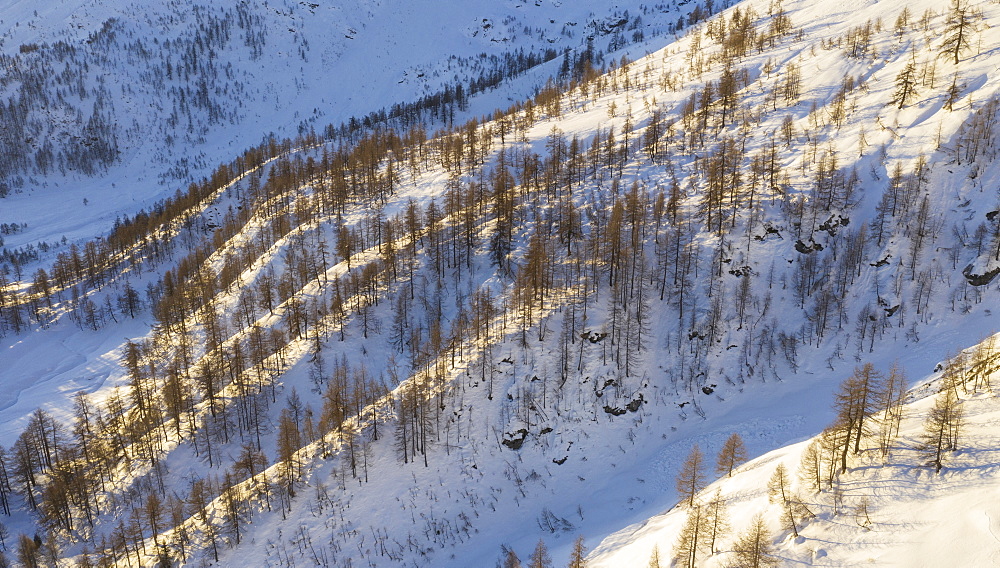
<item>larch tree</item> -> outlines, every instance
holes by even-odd
[[[543,540],[540,538],[529,560],[529,568],[552,568],[552,562],[546,546]]]
[[[761,514],[757,514],[752,519],[749,526],[737,539],[733,546],[734,557],[729,565],[732,568],[765,568],[779,565],[778,559],[773,556],[773,549],[772,536]]]
[[[651,552],[650,557],[647,568],[662,568],[661,566],[659,548],[655,544]]]
[[[897,109],[902,109],[912,98],[916,96],[917,72],[915,63],[911,60],[904,67],[896,77],[896,89],[893,94],[892,103],[897,105]]]
[[[164,512],[163,504],[157,493],[153,491],[146,497],[143,509],[143,513],[155,545],[158,543],[158,536],[162,528],[161,522]]]
[[[717,489],[712,498],[706,505],[705,509],[706,521],[706,539],[707,548],[710,554],[714,554],[718,552],[716,545],[720,539],[725,538],[731,529],[729,521],[728,508],[724,498],[722,497],[720,489]]]
[[[944,38],[941,48],[940,56],[946,56],[952,59],[955,65],[959,64],[960,55],[971,47],[971,35],[975,29],[974,20],[974,14],[967,1],[959,0],[952,0],[947,16],[944,32]]]
[[[21,566],[28,568],[37,568],[39,565],[39,545],[32,538],[25,534],[20,534],[17,542],[16,557]]]
[[[812,440],[803,453],[798,468],[798,475],[800,482],[807,484],[816,492],[821,491],[823,486],[823,437],[821,436]]]
[[[971,383],[971,392],[992,392],[990,377],[992,368],[1000,354],[996,353],[996,336],[992,334],[975,346],[971,354],[966,374],[968,378],[967,385]]]
[[[954,107],[961,97],[962,92],[965,86],[958,82],[958,74],[956,73],[953,77],[953,82],[946,91],[946,94],[943,106],[944,109],[950,112],[954,110]]]
[[[927,415],[924,424],[925,431],[920,448],[924,454],[930,457],[937,473],[943,468],[944,452],[957,450],[960,431],[963,423],[963,410],[955,388],[945,388],[936,396],[934,406]]]
[[[892,365],[881,393],[879,426],[880,430],[880,448],[883,458],[887,458],[892,444],[898,435],[901,421],[903,416],[905,397],[907,390],[907,378],[897,362]]]
[[[700,503],[689,504],[686,520],[678,536],[678,540],[674,547],[673,565],[685,568],[695,568],[699,551],[705,548],[705,515],[704,506]]]
[[[586,560],[586,550],[584,546],[584,538],[581,534],[574,542],[567,568],[586,568],[587,565]]]
[[[683,503],[690,507],[694,505],[695,496],[705,487],[704,460],[704,456],[696,443],[692,448],[681,468],[676,479],[676,490]]]
[[[522,568],[521,562],[518,556],[514,550],[508,548],[504,557],[502,568]]]
[[[221,500],[223,521],[225,529],[228,535],[235,540],[236,545],[240,544],[242,537],[241,523],[243,522],[243,511],[245,508],[245,503],[242,490],[237,486],[233,477],[230,471],[225,471],[223,484],[224,488],[220,496]]]
[[[739,434],[734,432],[730,436],[725,442],[718,455],[715,470],[716,474],[731,477],[734,469],[743,463],[747,461],[747,452],[743,441]]]
[[[791,530],[795,537],[799,537],[798,526],[798,519],[812,516],[811,512],[791,489],[791,480],[786,467],[779,463],[768,483],[769,500],[782,508],[781,521],[785,528]]]
[[[840,452],[841,472],[847,472],[847,458],[852,446],[855,454],[860,452],[861,439],[869,432],[868,418],[877,409],[876,404],[883,390],[884,376],[877,371],[871,363],[867,363],[861,367],[856,368],[853,374],[841,384],[840,390],[835,397],[835,408],[837,416],[834,428],[840,431],[844,434],[835,438],[843,444],[839,448]]]
[[[280,466],[279,472],[282,483],[291,490],[294,481],[298,476],[299,472],[297,460],[295,454],[301,446],[300,434],[297,423],[293,420],[291,411],[287,407],[280,412],[277,441],[277,455]]]

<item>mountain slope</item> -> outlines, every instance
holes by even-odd
[[[0,196],[6,195],[0,223],[28,224],[25,230],[4,237],[10,250],[105,235],[116,218],[129,217],[211,173],[217,165],[269,136],[285,138],[390,113],[396,105],[418,111],[423,97],[448,99],[452,119],[469,117],[469,97],[478,94],[491,100],[473,105],[473,115],[529,95],[558,70],[558,63],[541,70],[536,66],[568,51],[583,52],[590,37],[594,55],[669,33],[686,9],[668,5],[650,11],[637,3],[606,6],[604,2],[524,3],[466,2],[456,5],[433,2],[363,2],[357,3],[245,2],[229,7],[193,2],[115,3],[75,0],[44,6],[13,3],[0,10],[0,21],[6,22],[0,42],[6,73],[0,82],[7,126],[0,141]],[[85,206],[71,219],[57,214],[65,203]],[[484,93],[503,82],[504,94]],[[435,116],[435,125],[449,118]]]
[[[941,372],[919,381],[908,398],[899,437],[886,459],[869,440],[860,456],[853,457],[849,472],[839,475],[834,485],[817,492],[808,484],[809,470],[804,457],[812,443],[822,443],[819,437],[771,451],[741,466],[731,478],[718,480],[702,492],[706,502],[719,491],[730,513],[731,532],[721,539],[717,554],[701,554],[700,566],[726,566],[734,559],[732,541],[750,524],[752,515],[763,512],[775,546],[773,553],[780,565],[795,563],[822,566],[854,566],[865,564],[909,566],[957,564],[971,566],[993,565],[997,562],[996,477],[1000,469],[996,432],[998,401],[992,391],[975,392],[968,367],[959,371],[970,378],[959,385],[963,421],[957,450],[945,452],[945,467],[937,473],[927,451],[921,449],[928,441],[926,424],[944,383]],[[648,564],[654,545],[659,549],[662,567],[668,565],[689,511],[679,507],[607,537],[592,553],[589,565],[598,567]],[[800,519],[797,538],[779,522],[781,506],[768,498],[768,483],[779,463],[789,471],[796,496],[803,500],[813,516]],[[996,356],[992,340],[986,348],[995,362]]]
[[[27,535],[35,519],[73,556],[88,547],[121,564],[154,564],[157,554],[209,563],[488,566],[507,548],[525,557],[541,536],[557,557],[567,557],[574,535],[596,538],[671,506],[673,477],[693,441],[711,456],[732,431],[742,431],[753,456],[814,434],[833,419],[827,400],[855,364],[867,360],[884,369],[903,352],[908,374],[920,377],[956,346],[973,344],[990,330],[995,207],[995,88],[988,63],[996,33],[975,17],[983,48],[963,50],[957,67],[942,57],[936,30],[948,17],[933,6],[869,4],[847,15],[832,6],[799,2],[780,5],[739,4],[662,50],[634,62],[616,61],[604,74],[590,69],[490,117],[431,134],[418,128],[306,137],[256,148],[165,210],[170,222],[130,241],[119,237],[144,224],[137,218],[76,267],[69,256],[51,267],[65,285],[19,278],[4,309],[12,374],[73,393],[81,387],[60,382],[83,358],[106,380],[92,397],[55,399],[11,444],[12,454],[27,456],[9,494],[25,501],[15,527]],[[76,347],[83,338],[107,349],[60,356],[51,346],[56,338]],[[98,504],[69,502],[66,480],[87,484]],[[36,442],[66,423],[56,459]],[[919,77],[915,94],[895,101],[901,77]],[[26,416],[40,389],[6,415]],[[128,289],[147,292],[132,311]],[[104,457],[99,464],[79,458],[91,450]],[[941,69],[956,73],[952,90]],[[983,6],[986,23],[1000,14]]]

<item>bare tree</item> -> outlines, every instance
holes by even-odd
[[[907,390],[907,381],[904,373],[896,361],[892,366],[885,381],[884,387],[881,393],[879,425],[880,431],[880,449],[884,459],[888,456],[892,444],[898,435],[900,424],[903,416],[905,397]]]
[[[897,105],[897,108],[902,109],[911,99],[917,95],[916,88],[917,78],[917,74],[915,62],[911,59],[904,67],[896,77],[896,90],[893,94],[892,103]]]
[[[507,548],[505,554],[502,566],[502,568],[522,568],[521,562],[517,554],[513,549]]]
[[[843,382],[835,399],[835,406],[837,417],[834,427],[845,435],[835,438],[843,444],[840,448],[841,462],[841,472],[847,472],[847,458],[852,446],[855,454],[860,452],[861,439],[869,433],[869,416],[877,409],[876,404],[884,390],[883,386],[884,378],[870,362],[856,369],[853,374]]]
[[[823,484],[823,435],[812,440],[802,455],[798,470],[798,475],[800,482],[808,484],[817,492],[822,490]]]
[[[16,554],[18,562],[25,568],[38,568],[39,564],[39,552],[40,544],[27,535],[21,534],[18,539]]]

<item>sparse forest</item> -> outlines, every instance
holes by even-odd
[[[955,0],[950,7],[844,27],[837,35],[811,37],[784,2],[697,5],[670,28],[678,42],[633,61],[619,50],[645,40],[637,13],[592,26],[610,45],[472,58],[479,78],[347,122],[266,140],[94,239],[5,249],[0,260],[0,335],[5,341],[66,329],[91,337],[146,326],[114,350],[117,381],[97,393],[73,393],[69,412],[36,409],[0,454],[0,514],[28,516],[38,532],[0,536],[25,566],[67,556],[86,566],[230,563],[248,539],[263,548],[269,565],[433,565],[460,547],[487,542],[485,516],[530,513],[533,549],[488,540],[500,567],[563,565],[548,550],[560,536],[572,567],[587,566],[588,506],[532,500],[585,477],[572,468],[587,460],[624,461],[642,444],[705,421],[722,404],[820,372],[834,384],[829,427],[804,450],[797,472],[779,463],[766,483],[770,514],[735,527],[722,492],[706,491],[708,471],[730,480],[750,458],[746,432],[706,436],[714,461],[695,443],[684,461],[673,455],[675,499],[686,518],[674,540],[652,550],[649,566],[696,566],[724,556],[740,566],[775,566],[773,526],[797,537],[828,506],[840,513],[839,485],[857,467],[907,456],[939,473],[963,444],[963,400],[991,392],[998,359],[990,343],[947,360],[919,441],[899,439],[910,384],[901,365],[883,369],[870,362],[884,344],[921,348],[937,326],[988,310],[1000,270],[996,197],[979,180],[996,164],[999,98],[973,96],[967,71],[986,29],[984,12]],[[7,180],[71,169],[91,174],[112,164],[139,129],[115,123],[97,47],[148,62],[145,88],[160,90],[191,137],[236,118],[244,88],[212,55],[237,42],[260,58],[270,32],[243,6],[219,15],[196,13],[198,35],[161,41],[133,37],[111,20],[86,50],[62,44],[22,46],[20,57],[2,57],[14,103],[0,108],[15,126],[0,143]],[[559,70],[531,97],[459,122],[480,95],[549,62]],[[907,113],[930,106],[940,117],[963,113],[948,131],[896,152]],[[51,106],[78,117],[63,145],[19,151],[20,139],[46,139],[40,110]],[[350,515],[396,479],[409,485],[384,496],[405,523]],[[819,87],[810,74],[832,61],[854,71]],[[953,169],[971,186],[949,189],[947,209],[935,184],[951,184]],[[614,456],[587,453],[607,433]],[[865,502],[853,508],[859,526],[872,522]],[[223,76],[235,81],[232,90],[208,91]],[[3,222],[0,235],[16,235],[25,225]]]

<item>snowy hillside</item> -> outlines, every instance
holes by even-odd
[[[437,124],[494,109],[531,94],[557,72],[565,50],[580,54],[589,48],[596,57],[653,40],[659,47],[690,7],[596,2],[300,2],[241,2],[230,5],[199,2],[116,2],[69,0],[44,4],[15,2],[0,8],[0,47],[4,70],[0,83],[5,129],[0,135],[0,197],[0,223],[28,224],[25,231],[3,236],[10,250],[107,234],[116,218],[131,216],[205,176],[222,163],[273,134],[278,139],[388,115],[395,109]],[[78,211],[71,219],[59,214],[68,204]],[[502,93],[489,91],[503,83]]]
[[[487,566],[529,556],[541,539],[558,565],[584,547],[595,565],[648,562],[654,541],[668,559],[684,513],[661,514],[679,501],[674,482],[693,443],[712,457],[736,431],[754,460],[722,485],[739,531],[757,510],[777,459],[791,470],[814,437],[841,413],[831,404],[845,379],[866,363],[885,375],[897,359],[904,376],[925,377],[945,358],[992,335],[1000,242],[997,98],[1000,5],[870,2],[850,7],[801,0],[738,3],[643,57],[609,57],[603,69],[577,51],[534,97],[468,109],[469,122],[410,122],[308,132],[225,155],[206,177],[97,240],[67,242],[24,264],[8,262],[0,288],[0,330],[4,343],[0,419],[4,424],[0,495],[18,554],[147,566],[162,562],[273,566]],[[868,478],[927,481],[933,489],[874,494],[870,511],[876,528],[909,501],[940,493],[927,515],[985,483],[994,462],[990,452],[959,455],[968,475],[936,474],[909,454],[931,400],[918,389],[887,467],[876,467],[865,435],[841,437],[844,498],[854,508]],[[880,554],[862,546],[868,539],[825,507],[831,490],[825,486],[799,542],[774,533],[781,555],[799,562],[847,564]],[[973,427],[986,429],[993,411],[988,385],[950,382]],[[461,36],[470,42],[501,40],[497,29],[479,26]],[[867,405],[850,416],[863,435]],[[849,547],[817,546],[822,537]],[[684,5],[697,15],[718,9]],[[503,3],[513,13],[532,6]],[[884,538],[876,546],[905,546]]]
[[[920,381],[901,408],[901,426],[883,454],[877,436],[865,439],[862,453],[852,455],[848,472],[839,474],[829,485],[827,457],[821,454],[820,481],[815,482],[817,452],[829,452],[833,429],[821,436],[775,450],[752,460],[702,490],[696,507],[680,506],[606,538],[591,555],[588,567],[644,566],[671,565],[671,560],[694,548],[697,566],[728,566],[737,561],[738,540],[752,525],[755,514],[763,514],[770,557],[760,564],[828,566],[890,565],[895,566],[994,566],[1000,556],[996,477],[1000,472],[1000,441],[997,436],[998,400],[989,386],[997,379],[995,338],[990,339],[948,370]],[[960,420],[955,447],[942,452],[942,469],[936,472],[938,421],[942,402],[953,392]],[[798,535],[793,534],[782,497],[769,495],[779,466],[784,467]],[[693,512],[704,512],[702,543],[677,547]],[[713,532],[711,504],[721,502],[722,518],[713,553],[708,545]],[[878,431],[886,424],[878,414],[871,419]]]

